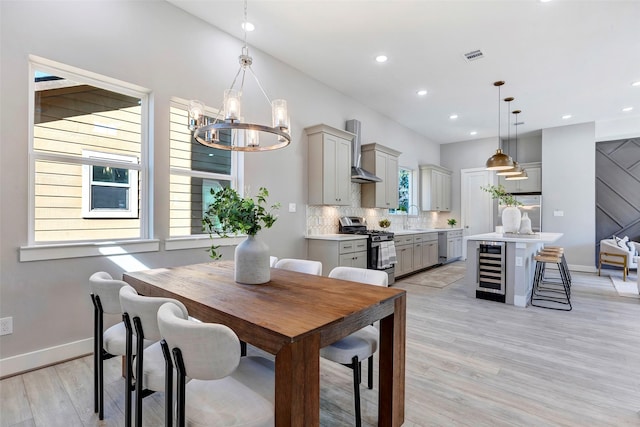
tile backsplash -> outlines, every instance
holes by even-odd
[[[448,212],[428,212],[418,211],[415,207],[411,207],[411,214],[408,218],[405,214],[389,214],[387,209],[364,208],[360,206],[361,194],[361,184],[351,183],[351,206],[338,206],[306,205],[307,235],[333,234],[339,231],[338,223],[341,216],[356,216],[365,217],[368,229],[381,229],[378,222],[386,217],[391,223],[389,231],[402,231],[407,223],[407,228],[413,229],[420,228],[442,228],[447,227],[447,219],[451,217]]]

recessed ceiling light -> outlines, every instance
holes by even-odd
[[[564,120],[570,119],[573,116],[570,114],[565,114],[567,115],[563,115],[562,118]]]
[[[457,114],[453,114],[448,117],[451,119],[457,119],[458,117],[458,115]]]
[[[541,4],[542,3],[550,2],[552,0],[540,0]]]
[[[255,30],[255,25],[250,22],[246,21],[241,24],[243,30],[248,31],[246,32],[251,32]]]
[[[387,56],[383,55],[380,55],[375,58],[375,60],[379,63],[383,63],[387,61],[388,60]]]
[[[425,96],[428,93],[427,90],[423,90],[425,89],[417,91],[417,95],[421,96]]]
[[[628,112],[633,110],[633,107],[626,107],[621,110],[624,112]]]
[[[471,131],[469,134],[472,136],[476,135],[477,133],[477,131]]]
[[[640,81],[636,81],[631,84],[634,87],[640,87]]]

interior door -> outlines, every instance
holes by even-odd
[[[494,230],[493,217],[493,201],[489,193],[482,190],[481,187],[493,184],[494,176],[494,172],[483,169],[476,168],[474,169],[465,169],[461,170],[461,219],[465,237],[466,236],[492,232]],[[466,245],[463,244],[462,251],[462,255],[466,260]]]

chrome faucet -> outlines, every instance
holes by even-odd
[[[419,216],[419,207],[416,205],[412,204],[407,208],[405,217],[404,222],[403,229],[407,230],[409,228],[408,225],[408,219],[411,208],[413,207],[417,208],[416,209]]]

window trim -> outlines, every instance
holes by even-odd
[[[170,166],[169,171],[169,175],[179,175],[205,179],[230,181],[231,188],[236,189],[242,197],[244,194],[244,153],[239,151],[231,151],[231,174],[229,175]],[[167,224],[168,238],[165,239],[165,250],[201,248],[210,247],[212,243],[211,238],[208,233],[203,232],[199,234],[195,234],[182,236],[171,236],[170,224],[171,216],[169,212],[169,223]],[[169,112],[172,108],[179,108],[188,111],[188,107],[189,101],[178,97],[172,97],[169,106]],[[222,238],[215,236],[214,239],[219,241],[214,244],[225,246],[230,246],[238,244],[243,240],[237,237]],[[218,110],[207,106],[205,113],[213,118],[220,114]],[[171,159],[168,160],[170,165]]]
[[[400,174],[400,170],[406,170],[410,172],[410,176],[411,178],[409,192],[410,190],[410,200],[409,211],[410,212],[406,213],[397,209],[389,209],[389,215],[399,215],[411,217],[420,217],[420,203],[418,189],[419,184],[418,179],[419,179],[418,170],[412,168],[407,166],[398,166],[398,174]],[[415,206],[419,209],[413,209],[416,213],[411,213],[413,206]],[[398,181],[398,192],[399,188],[400,181]]]
[[[126,253],[157,251],[159,247],[158,241],[151,238],[153,225],[152,216],[153,211],[152,184],[149,180],[151,163],[150,154],[150,95],[151,91],[143,87],[30,54],[28,60],[29,85],[28,108],[28,139],[29,143],[28,152],[29,161],[28,172],[29,195],[28,193],[28,220],[27,245],[20,247],[20,261],[55,259],[100,255],[94,248],[101,245],[111,245],[127,247]],[[33,77],[36,70],[63,77],[104,89],[139,98],[141,102],[141,146],[139,163],[135,164],[117,161],[96,163],[107,166],[119,166],[138,171],[140,200],[140,239],[104,240],[93,240],[70,242],[35,242],[35,166],[37,161],[50,161],[84,165],[90,163],[78,157],[38,152],[34,150],[34,135],[35,83]]]

